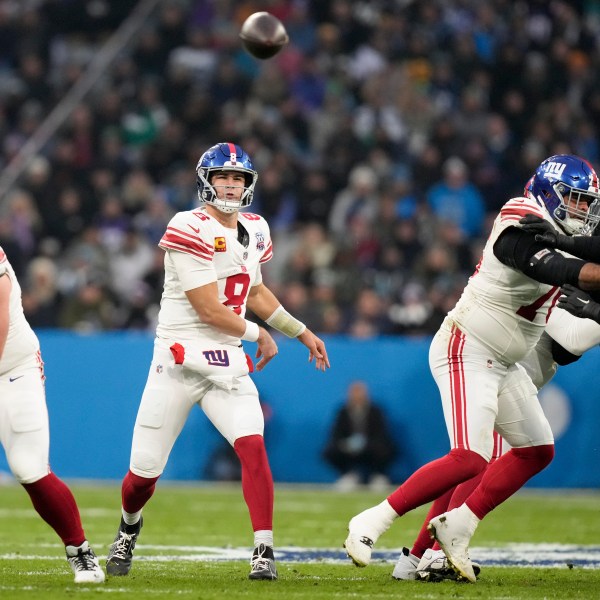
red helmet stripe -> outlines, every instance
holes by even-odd
[[[594,168],[591,163],[587,160],[582,158],[582,160],[590,169],[593,176],[591,183],[591,184],[594,188],[598,189],[598,179],[597,174]]]
[[[230,155],[230,157],[236,157],[237,159],[237,153],[235,144],[234,144],[230,142],[226,143],[228,144]],[[235,160],[231,162],[235,164]]]

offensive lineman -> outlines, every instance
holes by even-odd
[[[524,368],[514,371],[507,376],[499,393],[507,395],[507,401],[518,401],[519,396],[531,392],[531,387],[526,380],[528,376],[538,391],[551,380],[558,367],[570,364],[578,360],[586,351],[600,344],[600,324],[574,316],[565,310],[555,307],[551,313],[545,330],[533,351],[518,363]],[[464,482],[434,501],[412,548],[404,548],[394,568],[393,577],[399,580],[417,580],[438,581],[442,579],[456,579],[456,573],[448,567],[446,558],[438,544],[431,539],[427,526],[433,518],[447,511],[460,506],[478,484],[484,472],[482,472],[470,480]],[[507,447],[499,437],[495,444],[491,462],[500,456]],[[473,562],[474,571],[477,576],[480,567]]]
[[[370,562],[372,546],[397,517],[440,496],[451,488],[485,470],[481,482],[460,507],[432,519],[429,527],[455,570],[467,580],[475,582],[476,578],[468,552],[469,542],[480,520],[549,464],[554,454],[553,435],[536,397],[512,404],[500,400],[499,390],[509,371],[533,349],[542,334],[558,293],[557,286],[567,283],[586,289],[597,289],[600,285],[600,265],[565,256],[536,242],[534,234],[522,230],[521,218],[530,213],[539,217],[566,234],[591,233],[598,222],[598,216],[589,212],[589,206],[600,198],[596,172],[586,160],[571,155],[555,155],[544,160],[536,170],[528,196],[510,199],[502,208],[496,219],[481,260],[454,309],[449,313],[433,340],[430,350],[430,367],[439,389],[452,449],[447,455],[420,468],[383,502],[356,515],[350,522],[345,546],[349,556],[357,566],[365,566]],[[508,442],[512,449],[487,467],[492,454],[494,429]]]
[[[74,583],[102,583],[106,578],[85,536],[75,498],[68,487],[49,468],[49,424],[45,393],[45,377],[38,339],[24,316],[21,298],[21,289],[14,272],[2,248],[0,248],[0,438],[11,472],[29,495],[36,511],[55,531],[65,545],[67,559],[74,574]]]
[[[261,371],[277,353],[277,344],[265,329],[244,318],[246,307],[280,333],[297,339],[309,349],[309,361],[315,360],[316,369],[325,371],[330,365],[324,343],[300,322],[287,312],[262,281],[261,265],[272,258],[272,247],[268,224],[260,215],[238,211],[250,205],[258,175],[248,155],[238,146],[231,143],[219,143],[204,152],[197,165],[198,196],[204,207],[179,213],[171,220],[159,244],[165,251],[165,281],[151,366],[134,428],[129,471],[122,482],[122,519],[114,542],[109,549],[106,566],[108,575],[127,575],[131,567],[134,548],[143,523],[142,509],[154,492],[156,483],[163,471],[172,448],[194,404],[199,404],[212,423],[233,447],[241,462],[243,493],[254,531],[254,548],[249,579],[272,580],[277,578],[273,549],[273,482],[263,439],[264,421],[257,390],[249,375],[253,364],[244,352],[241,341],[258,342],[256,370]]]

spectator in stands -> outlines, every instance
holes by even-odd
[[[478,236],[481,232],[485,214],[485,207],[483,199],[475,186],[469,182],[468,168],[463,160],[456,156],[452,156],[444,162],[443,173],[443,180],[436,183],[430,187],[427,193],[428,202],[435,216],[441,221],[450,221],[458,225],[466,237],[471,238]]]
[[[338,411],[323,455],[325,460],[341,474],[335,486],[341,491],[350,491],[362,483],[368,483],[373,489],[380,490],[390,484],[386,472],[396,454],[396,446],[389,432],[386,418],[382,410],[372,401],[367,384],[363,381],[356,380],[349,385],[344,405]]]

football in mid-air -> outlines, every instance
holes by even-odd
[[[241,28],[239,35],[242,41],[244,48],[254,57],[260,59],[267,59],[276,55],[289,41],[289,37],[283,24],[278,18],[266,11],[252,13],[244,22]]]

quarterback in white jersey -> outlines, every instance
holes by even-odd
[[[133,552],[142,524],[142,508],[151,497],[174,444],[194,404],[198,404],[217,429],[233,447],[240,460],[242,471],[242,488],[254,532],[254,548],[249,579],[272,580],[277,578],[273,548],[273,481],[263,440],[264,421],[257,390],[249,374],[253,368],[252,361],[245,355],[241,340],[257,342],[257,370],[261,371],[277,353],[277,345],[267,330],[244,318],[247,308],[273,328],[305,345],[317,369],[325,371],[330,366],[324,343],[299,321],[286,311],[262,280],[261,265],[272,258],[272,246],[268,224],[260,215],[239,211],[250,205],[258,175],[245,151],[233,143],[219,143],[202,154],[197,166],[198,195],[204,206],[195,210],[178,213],[171,221],[159,244],[165,251],[165,279],[152,362],[134,428],[129,472],[124,478],[122,488],[122,519],[107,558],[107,574],[116,576],[128,574],[132,564]]]
[[[4,251],[0,247],[0,441],[4,449],[11,472],[28,493],[35,509],[46,522],[53,528],[64,543],[68,561],[74,574],[76,583],[102,583],[105,578],[94,553],[85,537],[77,504],[69,488],[49,468],[49,425],[44,383],[45,377],[38,339],[24,316],[20,286]]]
[[[429,357],[431,371],[439,389],[451,447],[447,455],[420,468],[383,502],[356,515],[350,522],[346,548],[351,559],[360,567],[369,563],[373,544],[398,516],[439,497],[458,484],[486,470],[480,483],[461,506],[430,521],[429,528],[446,554],[448,561],[463,578],[474,582],[476,578],[468,553],[469,541],[479,521],[549,463],[555,454],[552,432],[537,399],[537,390],[519,362],[538,344],[558,295],[558,287],[566,283],[596,289],[600,287],[600,265],[566,256],[535,241],[535,234],[524,230],[521,221],[527,214],[547,222],[551,228],[569,235],[591,233],[600,218],[588,208],[600,199],[596,172],[587,161],[572,155],[555,155],[542,162],[531,179],[527,196],[511,199],[502,208],[495,221],[481,260],[456,306],[448,315],[432,341]],[[494,431],[511,445],[510,450],[488,466],[494,446]],[[519,393],[502,394],[505,384],[514,377],[517,386],[524,386]]]

